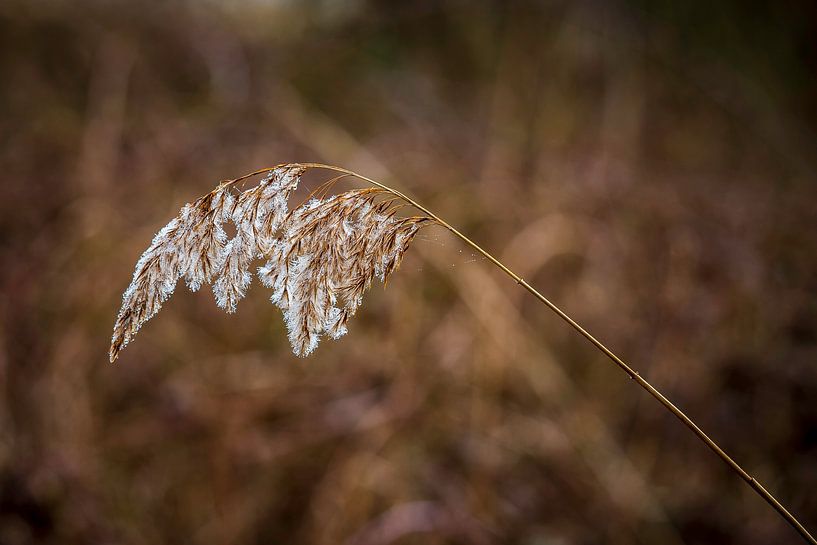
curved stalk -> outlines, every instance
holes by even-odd
[[[532,295],[549,308],[600,351],[684,424],[762,498],[768,503],[798,532],[805,541],[813,545],[817,545],[817,541],[801,523],[756,479],[745,470],[732,458],[689,417],[648,381],[568,315],[527,282],[492,255],[444,220],[416,201],[401,192],[372,179],[344,168],[320,163],[298,163],[303,167],[329,170],[357,178],[389,192],[430,217],[452,233],[499,268]],[[271,169],[265,169],[232,181],[236,182]]]

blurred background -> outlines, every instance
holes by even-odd
[[[424,229],[386,291],[376,285],[342,341],[326,341],[305,361],[289,350],[280,314],[257,281],[233,317],[220,312],[206,289],[194,294],[182,287],[113,366],[106,361],[111,328],[134,264],[153,236],[181,207],[225,179],[286,161],[321,161],[341,165],[402,188],[495,253],[653,381],[813,530],[817,529],[817,39],[817,4],[804,0],[759,6],[737,1],[429,2],[240,0],[159,2],[7,0],[0,7],[0,543],[205,544],[755,544],[798,543],[797,534],[685,428],[554,315],[442,229]]]

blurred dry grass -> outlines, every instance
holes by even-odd
[[[0,543],[520,543],[789,543],[797,536],[694,438],[554,317],[440,229],[419,239],[387,290],[373,290],[343,341],[324,343],[308,361],[290,355],[280,317],[257,283],[231,318],[218,311],[208,294],[180,291],[114,367],[105,362],[110,329],[133,264],[156,230],[184,204],[224,179],[279,162],[317,160],[343,165],[403,188],[494,251],[651,378],[813,528],[817,528],[817,255],[815,9],[809,2],[759,11],[739,3],[583,2],[308,3],[121,3],[9,3],[0,7],[0,160],[4,190],[0,205],[0,385]]]

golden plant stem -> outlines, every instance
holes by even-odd
[[[817,541],[801,523],[756,479],[745,470],[732,458],[689,417],[649,382],[573,319],[518,275],[480,246],[424,206],[401,192],[372,179],[341,167],[317,163],[298,163],[303,167],[329,170],[355,177],[391,193],[427,215],[490,261],[556,314],[609,358],[613,362],[684,424],[760,496],[776,510],[801,536],[807,542],[813,545],[817,545]],[[236,182],[273,169],[263,169],[230,182]]]

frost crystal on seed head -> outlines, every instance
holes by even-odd
[[[337,339],[346,333],[348,320],[361,304],[363,295],[375,277],[385,282],[396,269],[417,232],[429,219],[425,217],[397,218],[392,200],[375,201],[385,191],[373,188],[352,191],[320,199],[314,198],[289,213],[288,198],[297,187],[305,167],[293,163],[270,170],[257,186],[235,194],[232,182],[224,183],[210,193],[181,209],[180,214],[161,229],[137,263],[131,283],[123,295],[123,303],[115,324],[109,357],[113,362],[143,324],[157,313],[173,292],[179,279],[184,278],[189,288],[195,292],[205,283],[212,284],[216,304],[228,312],[235,312],[237,303],[246,293],[252,278],[250,267],[254,259],[264,257],[268,261],[256,271],[263,285],[272,290],[271,301],[282,310],[294,353],[305,357],[316,348],[323,333]],[[236,235],[229,240],[223,226],[226,221],[235,224]]]

